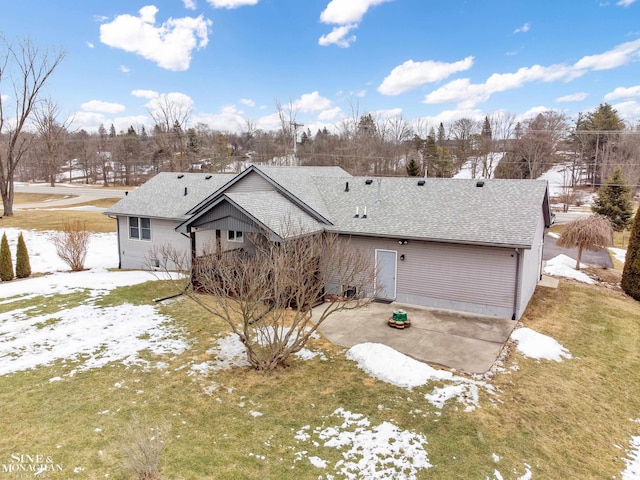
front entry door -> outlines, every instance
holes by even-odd
[[[383,250],[376,249],[376,264],[377,268],[376,273],[376,297],[381,299],[390,300],[395,300],[396,296],[396,283],[397,261],[397,251]]]

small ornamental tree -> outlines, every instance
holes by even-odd
[[[376,294],[373,288],[375,268],[372,252],[351,246],[349,240],[330,233],[310,235],[293,235],[278,243],[268,240],[267,234],[255,234],[247,236],[256,251],[252,254],[237,249],[196,258],[191,276],[171,276],[178,282],[185,282],[177,287],[214,317],[225,322],[244,345],[248,363],[258,371],[268,372],[288,365],[289,357],[303,348],[326,318],[336,312],[356,309],[369,303]],[[148,259],[152,265],[158,262],[166,273],[167,266],[184,265],[177,270],[188,271],[184,256],[171,245],[154,247]],[[311,308],[318,303],[322,304],[316,309]]]
[[[592,207],[593,212],[605,216],[611,221],[613,229],[619,232],[625,229],[631,221],[633,213],[630,196],[630,187],[624,178],[620,167],[617,167],[611,176],[606,180],[604,185],[600,189]]]
[[[557,242],[557,245],[563,248],[577,248],[578,250],[576,265],[576,269],[579,270],[583,250],[597,251],[605,247],[612,245],[613,237],[613,231],[611,223],[608,218],[601,215],[594,214],[587,217],[581,218],[568,223]]]
[[[16,258],[16,266],[15,270],[17,278],[28,278],[31,274],[31,269],[29,256],[27,248],[22,233],[20,233],[18,238]]]
[[[420,166],[413,156],[409,161],[406,166],[407,175],[410,176],[415,177],[420,175]]]
[[[625,261],[621,281],[621,287],[625,292],[636,300],[640,300],[640,219],[640,207],[635,216],[627,249]]]
[[[14,276],[12,259],[8,241],[7,238],[6,233],[3,233],[2,239],[0,243],[0,281],[8,281],[13,280]]]

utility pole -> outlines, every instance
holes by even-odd
[[[289,123],[293,128],[294,133],[293,138],[293,156],[294,166],[297,166],[297,131],[298,127],[302,127],[305,125],[301,123],[295,123],[297,122],[293,121]]]

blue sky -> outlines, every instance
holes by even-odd
[[[510,112],[523,119],[542,110],[555,109],[573,117],[608,101],[632,125],[640,119],[640,0],[482,0],[222,0],[102,1],[23,0],[4,3],[1,33],[10,40],[28,36],[41,48],[63,48],[67,54],[45,92],[58,104],[62,115],[73,116],[73,127],[95,132],[100,124],[126,130],[129,125],[152,125],[150,114],[165,100],[190,108],[189,127],[203,122],[218,130],[240,132],[249,120],[264,130],[277,128],[276,101],[314,133],[320,127],[336,128],[346,118],[369,112],[381,119],[402,115],[407,122],[434,125],[464,117],[479,119],[496,112]]]

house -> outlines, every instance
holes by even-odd
[[[172,241],[195,257],[207,252],[241,248],[251,251],[249,232],[267,232],[272,241],[281,241],[294,235],[330,232],[350,238],[351,244],[370,251],[377,268],[375,282],[371,289],[379,299],[515,319],[520,318],[541,276],[544,229],[552,224],[547,182],[535,180],[483,180],[404,177],[354,177],[337,167],[278,167],[252,166],[236,176],[214,175],[206,181],[204,174],[161,174],[130,194],[106,213],[117,217],[121,268],[140,268],[144,250],[159,242]]]
[[[104,213],[116,219],[119,256],[119,269],[145,269],[149,267],[150,255],[154,247],[159,247],[166,243],[170,243],[190,259],[191,246],[190,239],[176,232],[175,227],[190,217],[185,213],[233,178],[234,174],[171,173],[163,172],[156,175],[140,187],[127,193],[125,197]],[[204,235],[200,235],[197,251],[201,253],[205,247],[207,240]]]

